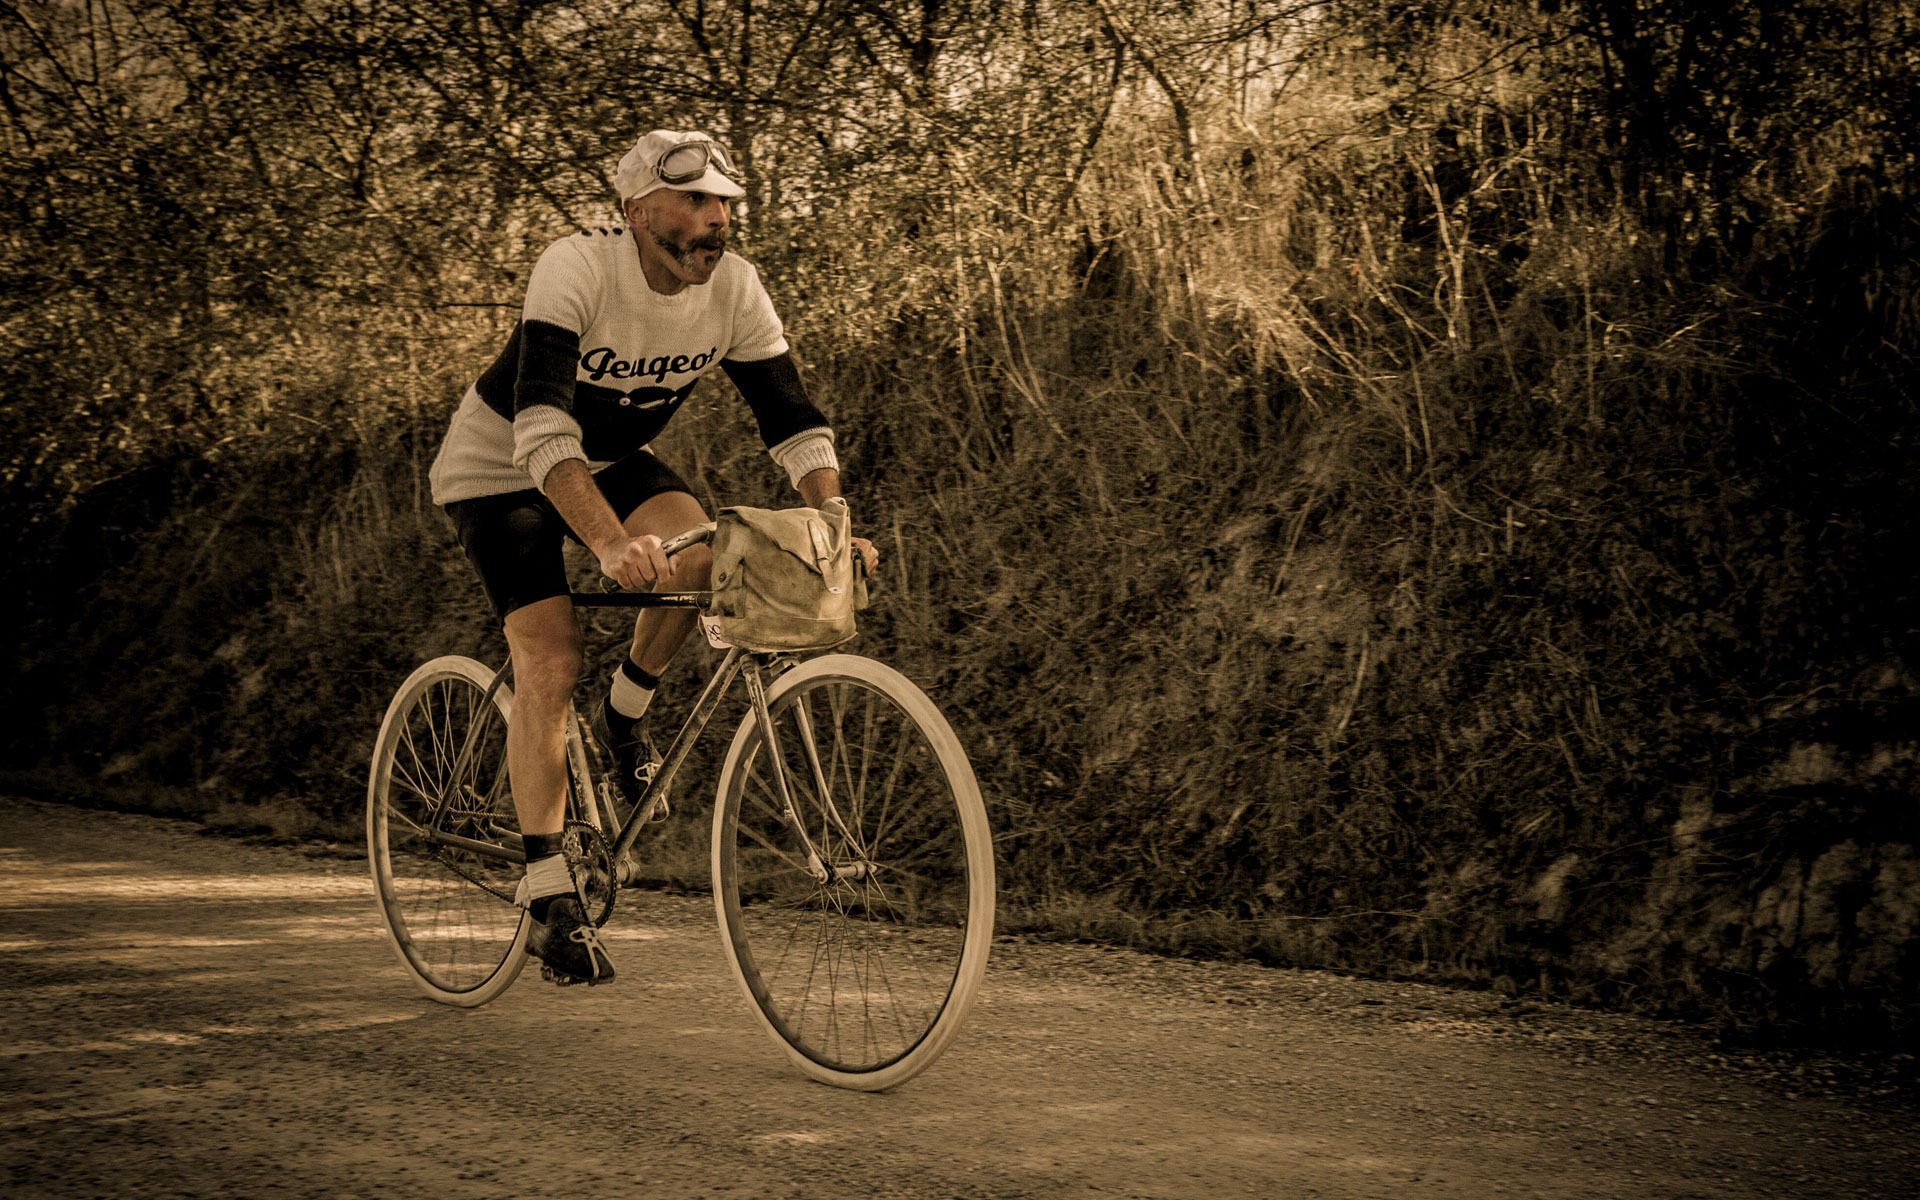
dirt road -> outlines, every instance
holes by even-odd
[[[27,1197],[953,1197],[1725,1197],[1920,1197],[1920,1147],[1913,1108],[1811,1069],[1799,1077],[1716,1056],[1674,1027],[1432,988],[1230,964],[1193,964],[1086,946],[1003,942],[967,1031],[932,1072],[888,1095],[847,1094],[799,1078],[752,1023],[725,973],[706,898],[632,892],[609,930],[622,978],[608,988],[556,990],[529,971],[497,1004],[473,1013],[442,1008],[414,994],[385,943],[359,858],[203,836],[186,823],[0,799],[0,996],[7,1012],[0,1052],[0,1151],[8,1195]]]

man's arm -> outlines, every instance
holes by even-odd
[[[784,352],[768,360],[744,362],[722,359],[722,365],[753,411],[765,444],[794,477],[794,484],[808,507],[818,508],[829,498],[842,496],[833,446],[833,435],[824,415],[808,399],[790,354]],[[880,556],[869,539],[854,536],[850,542],[865,562],[869,576],[877,571]]]
[[[819,508],[827,499],[842,495],[836,468],[820,468],[810,472],[799,481],[798,488],[807,507]]]
[[[661,539],[652,535],[632,536],[625,530],[582,459],[567,459],[549,469],[541,488],[584,545],[597,556],[603,573],[630,590],[645,590],[653,581],[671,575],[670,564],[661,550]]]
[[[778,463],[787,470],[797,490],[805,476],[821,468],[837,468],[832,431],[825,415],[809,401],[791,354],[783,352],[769,359],[749,361],[722,359],[722,367],[753,411],[764,444]]]

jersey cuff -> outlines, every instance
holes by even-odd
[[[535,488],[542,488],[547,474],[559,463],[569,458],[587,459],[582,443],[580,426],[568,413],[549,405],[540,405],[521,410],[513,420],[514,447],[512,464],[529,475]]]
[[[801,431],[769,449],[770,456],[788,472],[791,484],[797,488],[801,479],[814,470],[839,468],[834,446],[834,434],[830,427],[821,426]]]
[[[548,440],[540,445],[529,459],[525,468],[535,487],[544,493],[544,481],[554,467],[569,459],[577,459],[583,462],[589,461],[578,439],[560,436]]]

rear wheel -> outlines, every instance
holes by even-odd
[[[751,713],[733,740],[720,779],[713,843],[714,894],[728,960],[757,1018],[803,1072],[823,1082],[865,1091],[891,1087],[924,1071],[955,1037],[981,983],[991,943],[995,882],[990,830],[974,774],[948,723],[918,687],[894,670],[862,656],[829,655],[806,662],[780,677],[767,692],[773,743]]]
[[[486,699],[493,672],[473,659],[449,655],[423,664],[404,682],[388,708],[375,747],[368,793],[367,847],[381,912],[399,959],[420,988],[437,1001],[469,1008],[489,1002],[510,986],[526,962],[524,947],[529,921],[512,900],[525,863],[507,779],[505,731],[513,694],[504,684]]]

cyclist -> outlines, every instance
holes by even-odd
[[[506,739],[509,779],[528,862],[519,897],[536,922],[526,945],[558,983],[607,983],[615,970],[576,898],[560,847],[565,793],[564,721],[583,663],[582,637],[569,600],[560,539],[569,535],[597,556],[601,572],[626,588],[705,589],[712,557],[702,545],[667,560],[661,540],[709,520],[683,479],[647,449],[703,376],[719,365],[749,404],[765,445],[810,507],[840,495],[834,435],[826,417],[809,401],[770,300],[753,266],[726,251],[730,201],[745,193],[724,149],[702,133],[655,130],[642,136],[614,172],[624,226],[576,233],[548,246],[531,273],[522,315],[501,354],[464,394],[430,471],[432,497],[448,514],[504,628],[512,657],[515,699]],[[632,790],[645,761],[644,719],[660,675],[698,622],[692,609],[647,609],[637,618],[631,647],[592,718],[593,735],[614,755],[622,787]],[[853,538],[870,571],[879,563],[870,540]]]

